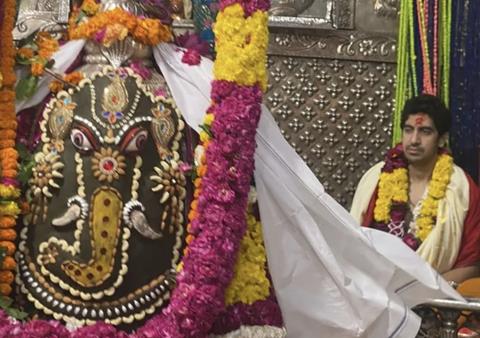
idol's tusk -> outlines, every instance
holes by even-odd
[[[80,206],[76,204],[72,204],[63,215],[59,217],[52,220],[52,224],[55,226],[64,226],[72,222],[77,220],[81,215],[81,210]]]
[[[142,235],[147,238],[155,240],[161,238],[163,234],[155,232],[149,225],[145,215],[142,211],[138,210],[135,210],[131,212],[130,217],[131,223],[136,230]]]

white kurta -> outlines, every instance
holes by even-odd
[[[361,229],[347,211],[325,193],[321,184],[303,161],[286,142],[269,111],[264,106],[257,134],[257,149],[255,155],[255,177],[269,267],[289,337],[297,338],[330,337],[342,338],[361,337],[381,338],[390,337],[414,338],[419,327],[419,318],[408,309],[431,298],[446,297],[461,298],[433,269],[395,237],[382,232],[369,229]],[[154,48],[154,55],[175,100],[188,125],[197,131],[210,102],[210,84],[212,80],[212,62],[204,58],[199,66],[191,66],[181,62],[182,52],[171,44],[160,44]],[[22,108],[29,106],[30,102],[23,102]]]

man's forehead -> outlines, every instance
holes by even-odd
[[[419,113],[415,114],[409,115],[405,123],[407,125],[419,127],[430,127],[435,129],[435,126],[433,121],[429,115],[424,113]]]

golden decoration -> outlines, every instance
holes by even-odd
[[[123,114],[123,112],[127,106],[129,99],[128,93],[126,88],[124,84],[120,78],[117,73],[114,78],[111,84],[104,89],[102,101],[102,107],[104,111],[104,117],[107,118],[110,124],[115,124],[119,118],[119,114]]]

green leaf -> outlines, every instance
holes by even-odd
[[[213,138],[213,135],[210,129],[210,127],[204,124],[200,124],[202,125],[199,125],[200,129],[201,129],[206,132],[209,136],[211,138]]]
[[[21,182],[22,186],[25,186],[28,182],[32,175],[32,171],[34,166],[35,166],[35,162],[32,160],[22,164],[22,165],[19,172],[18,171],[17,179]]]
[[[16,145],[16,149],[19,155],[20,159],[20,164],[21,162],[19,173],[18,171],[17,179],[21,182],[24,187],[32,175],[32,170],[35,165],[35,161],[32,155],[25,145],[19,143]]]
[[[12,305],[13,301],[11,298],[3,296],[0,296],[0,308],[6,309]]]
[[[17,143],[16,148],[17,151],[22,161],[26,160],[31,158],[31,154],[30,153],[25,145],[21,143]]]
[[[24,57],[18,57],[17,55],[16,59],[16,63],[22,65],[31,65],[31,63],[30,59],[22,58]]]
[[[8,308],[4,310],[9,316],[18,320],[22,320],[26,318],[28,315],[29,314],[18,309],[12,308]]]
[[[19,100],[31,97],[34,93],[36,89],[38,81],[38,77],[32,76],[34,75],[29,75],[28,77],[20,79],[20,80],[17,85],[16,88],[17,99]]]

